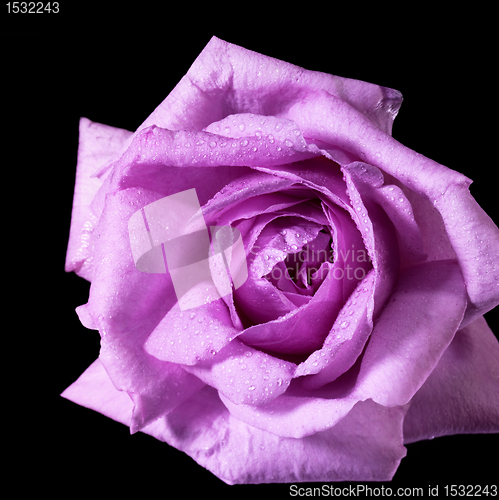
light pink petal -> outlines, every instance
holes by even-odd
[[[166,314],[148,338],[143,347],[151,355],[160,360],[189,365],[195,364],[202,360],[210,359],[240,333],[232,324],[230,313],[224,302],[220,299],[213,302],[182,312],[177,304]]]
[[[191,396],[188,400],[174,410],[151,423],[140,430],[183,451],[228,484],[319,481],[349,481],[390,480],[406,452],[402,444],[402,420],[404,416],[404,408],[384,408],[372,402],[358,403],[349,414],[333,428],[302,439],[286,438],[255,428],[232,416],[211,387],[205,387]],[[81,375],[79,379],[64,391],[62,396],[76,403],[99,412],[126,425],[130,425],[133,408],[133,403],[126,393],[115,389],[101,363],[98,359]]]
[[[318,151],[324,156],[318,156],[303,161],[299,161],[286,165],[255,166],[254,169],[262,172],[270,173],[283,179],[288,179],[309,188],[319,197],[326,202],[334,204],[347,210],[351,210],[350,201],[346,189],[345,181],[339,164],[328,158],[325,151]]]
[[[99,412],[106,416],[124,424],[130,427],[134,404],[126,392],[118,391],[114,386],[106,372],[100,360],[96,359],[80,376],[76,381],[63,391],[61,396],[75,403],[85,407]]]
[[[228,115],[243,113],[285,117],[291,104],[300,99],[303,93],[311,89],[324,90],[342,99],[363,114],[385,132],[390,133],[393,121],[402,101],[401,94],[394,90],[367,83],[304,69],[296,66],[243,48],[213,37],[172,92],[145,121],[139,129],[155,124],[161,127],[173,130],[201,130],[213,122],[221,120]]]
[[[229,484],[283,483],[349,481],[390,481],[406,451],[402,443],[402,424],[405,408],[384,408],[370,401],[357,404],[348,415],[334,427],[302,439],[286,438],[255,428],[232,416],[219,399],[215,391],[207,387],[196,394],[188,401],[165,417],[158,420],[143,430],[185,452],[201,465]]]
[[[399,280],[381,316],[375,325],[363,357],[355,391],[360,399],[371,398],[377,403],[387,406],[407,404],[424,383],[436,366],[453,337],[462,319],[466,305],[466,294],[459,267],[456,261],[433,261],[416,265],[401,272]]]
[[[119,172],[120,176],[116,180],[120,182],[120,187],[127,187],[130,180],[122,177],[135,174],[148,175],[157,172],[163,167],[218,167],[222,165],[228,165],[241,167],[281,165],[319,156],[320,152],[318,148],[312,145],[308,146],[302,135],[296,136],[294,130],[283,129],[288,133],[280,141],[267,137],[260,138],[249,135],[242,138],[229,138],[206,132],[173,131],[155,126],[151,126],[142,130],[134,135],[132,142],[124,154],[114,165],[115,175]],[[140,168],[141,172],[135,172]]]
[[[295,354],[306,354],[321,347],[330,330],[341,307],[341,292],[338,294],[338,282],[329,268],[326,278],[312,299],[306,303],[277,319],[249,327],[240,335],[240,339],[248,344],[267,351]]]
[[[351,367],[360,355],[372,331],[373,319],[377,318],[392,291],[398,273],[399,259],[396,232],[385,212],[377,202],[378,190],[383,184],[383,175],[376,167],[358,162],[344,166],[346,184],[352,207],[350,214],[359,231],[347,231],[348,224],[344,223],[340,233],[344,239],[346,234],[352,233],[347,244],[343,246],[344,260],[354,278],[344,298],[344,306],[322,348],[312,354],[297,370],[297,375],[308,374],[312,375],[305,383],[311,388],[319,387],[332,381]],[[368,274],[370,266],[364,259],[359,259],[360,247],[367,249],[374,270]],[[360,245],[353,237],[361,233],[364,245]],[[359,270],[363,272],[356,275]]]
[[[131,188],[107,196],[104,211],[95,230],[96,240],[94,251],[94,279],[90,288],[89,300],[86,305],[79,308],[86,310],[85,317],[90,317],[102,336],[108,334],[133,338],[138,345],[142,343],[168,311],[177,301],[172,282],[169,274],[144,273],[137,270],[131,252],[128,220],[140,208],[161,198],[161,194],[141,188]]]
[[[371,165],[358,162],[343,167],[347,181],[348,192],[353,208],[352,217],[362,235],[366,249],[371,257],[376,276],[374,306],[373,314],[375,318],[382,308],[388,296],[391,292],[396,279],[400,262],[396,231],[386,213],[377,202],[378,189],[383,185],[383,174],[379,169]]]
[[[271,221],[261,230],[252,246],[248,248],[250,254],[248,258],[248,279],[234,294],[238,304],[249,319],[258,324],[265,323],[276,319],[296,309],[295,305],[279,290],[263,276],[270,274],[277,262],[284,260],[288,253],[299,252],[305,243],[314,239],[322,227],[318,224],[294,217],[286,217]]]
[[[95,231],[98,236],[95,247],[93,279],[88,303],[78,309],[87,326],[99,329],[101,336],[101,359],[115,387],[129,393],[135,404],[132,430],[136,430],[176,405],[179,400],[177,393],[187,397],[190,391],[200,388],[197,379],[186,373],[179,367],[159,360],[144,351],[142,345],[155,327],[177,300],[169,274],[143,274],[136,269],[130,248],[128,229],[128,220],[134,212],[162,195],[142,189],[129,189],[107,196],[104,212]],[[176,378],[180,386],[173,389],[169,384],[174,384]]]
[[[310,390],[315,390],[335,380],[350,369],[362,351],[373,329],[372,311],[373,307],[373,298],[375,294],[375,274],[373,270],[359,283],[357,288],[340,310],[330,331],[321,348],[312,353],[307,359],[298,365],[296,372],[297,377],[307,375],[303,380],[303,385]]]
[[[470,302],[462,326],[467,324],[499,303],[499,229],[478,205],[469,192],[470,179],[407,148],[382,131],[347,103],[326,92],[314,92],[290,108],[287,116],[297,123],[305,137],[313,137],[319,140],[342,148],[391,175],[420,196],[429,199],[440,214],[450,242],[462,269]]]
[[[184,371],[180,365],[159,360],[143,351],[139,345],[117,339],[111,339],[110,335],[102,338],[101,343],[100,360],[108,374],[119,390],[124,391],[130,396],[134,404],[133,413],[130,428],[132,433],[141,429],[146,425],[172,410],[204,386],[203,382],[194,376]]]
[[[404,438],[407,443],[438,436],[462,433],[499,433],[499,344],[483,317],[482,317],[457,332],[451,343],[444,353],[436,367],[423,385],[411,400],[410,407],[404,421]]]
[[[127,139],[133,134],[128,131],[93,122],[85,118],[81,118],[79,126],[79,145],[70,232],[65,267],[66,271],[74,271],[80,276],[90,281],[92,273],[92,234],[100,214],[93,213],[90,207],[92,201],[104,180],[92,176],[100,167],[115,156]]]
[[[283,395],[263,407],[235,406],[225,402],[233,414],[254,426],[287,436],[300,437],[335,424],[356,402],[370,399],[385,406],[398,406],[408,403],[433,370],[454,335],[463,315],[466,301],[462,280],[457,263],[452,261],[419,264],[403,272],[395,290],[374,328],[360,363],[348,370],[352,365],[351,357],[357,358],[356,354],[366,341],[365,330],[350,332],[350,322],[370,332],[369,321],[355,316],[363,308],[348,305],[338,320],[340,326],[336,329],[336,325],[323,348],[298,367],[296,376],[312,374],[300,379],[300,390],[293,386]],[[351,300],[362,303],[361,294],[354,294]],[[345,375],[338,378],[337,362]],[[342,329],[351,336],[342,340]],[[355,341],[357,337],[362,339],[362,345],[358,346]],[[350,310],[354,310],[354,317],[344,314]],[[328,380],[337,378],[335,382],[327,384]],[[341,348],[349,355],[344,356]]]
[[[250,218],[259,214],[270,213],[277,209],[291,206],[302,200],[291,200],[290,197],[281,196],[280,192],[285,190],[293,185],[293,181],[253,170],[241,169],[242,175],[227,183],[210,199],[203,206],[203,214],[207,224],[216,223],[229,225],[241,218]],[[248,202],[250,202],[245,211],[243,206]]]
[[[414,216],[413,209],[410,202],[402,189],[395,185],[386,184],[377,191],[377,200],[380,205],[388,216],[396,231],[399,245],[401,263],[402,267],[412,262],[419,262],[427,259],[427,255],[424,251],[424,245],[420,229]]]
[[[272,400],[284,393],[293,377],[296,367],[294,363],[278,359],[263,352],[258,351],[244,344],[239,339],[235,339],[215,355],[211,360],[202,361],[195,365],[182,367],[187,371],[195,375],[204,382],[215,388],[236,404],[260,405]]]
[[[236,404],[226,397],[223,393],[219,393],[220,398],[233,416],[252,426],[282,437],[300,439],[328,429],[338,424],[359,401],[352,392],[358,370],[353,370],[332,383],[312,391],[306,386],[307,377],[303,377],[293,380],[287,391],[272,401],[257,406],[246,404]]]

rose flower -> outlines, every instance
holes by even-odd
[[[499,303],[499,230],[469,193],[470,179],[405,147],[391,137],[392,124],[403,99],[398,91],[363,82],[310,71],[213,38],[172,92],[134,133],[81,119],[76,183],[66,268],[91,282],[88,302],[76,309],[83,326],[101,332],[101,355],[62,396],[182,450],[227,483],[391,480],[410,442],[454,433],[487,433],[499,431],[499,345],[482,316]]]

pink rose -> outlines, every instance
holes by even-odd
[[[309,71],[213,38],[178,85],[134,133],[81,119],[76,185],[66,268],[91,282],[89,301],[77,309],[82,324],[101,333],[101,355],[62,395],[182,450],[227,483],[390,480],[406,452],[405,443],[456,433],[490,433],[499,431],[499,345],[482,316],[499,303],[499,230],[469,194],[469,179],[401,145],[391,137],[391,126],[403,98],[397,91],[358,81]],[[186,270],[204,259],[211,276]],[[181,232],[168,233],[176,223]]]

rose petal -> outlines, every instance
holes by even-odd
[[[289,138],[282,143],[265,138],[263,141],[251,136],[236,139],[232,139],[206,132],[173,131],[152,125],[135,134],[129,147],[123,155],[113,166],[115,181],[121,188],[130,186],[130,181],[127,177],[134,174],[136,170],[140,169],[140,176],[151,176],[165,167],[188,167],[195,166],[199,168],[227,166],[239,167],[280,165],[295,162],[320,155],[317,147],[303,145],[304,141],[301,135],[297,137],[293,132],[289,132]]]
[[[96,242],[94,250],[94,279],[92,283],[88,302],[84,307],[102,335],[109,334],[135,336],[138,344],[144,341],[165,314],[177,301],[169,274],[158,274],[142,273],[136,269],[131,251],[127,220],[140,208],[160,198],[160,194],[143,189],[131,188],[106,197],[106,205],[96,230]],[[136,307],[129,307],[132,303]]]
[[[330,268],[327,276],[313,298],[302,306],[275,320],[249,327],[240,336],[241,340],[250,345],[273,352],[293,354],[307,354],[316,349],[321,347],[341,307],[342,294],[337,292],[342,283],[334,279]]]
[[[164,317],[152,332],[143,346],[146,352],[160,360],[189,365],[195,364],[204,359],[210,359],[240,333],[232,324],[229,311],[222,299],[185,311],[181,311],[177,303]]]
[[[397,237],[399,243],[400,255],[403,266],[413,262],[419,262],[427,259],[427,255],[423,249],[423,241],[420,230],[415,218],[411,204],[401,188],[395,185],[385,185],[378,190],[379,197],[378,201],[385,212],[396,229]]]
[[[250,113],[272,116],[285,115],[291,104],[300,99],[304,91],[311,89],[322,89],[333,95],[340,97],[385,132],[390,133],[393,121],[402,101],[402,95],[397,91],[368,83],[304,69],[288,63],[243,48],[213,37],[172,92],[155,110],[138,129],[154,124],[172,130],[201,130],[211,123],[222,119],[229,115],[239,113]]]
[[[430,199],[442,217],[443,223],[462,270],[469,296],[469,303],[462,327],[499,304],[499,229],[474,200],[468,189],[470,182],[465,176],[419,154],[402,145],[377,127],[345,102],[330,94],[323,92],[313,92],[290,108],[287,117],[296,122],[305,137],[317,137],[324,142],[338,146],[377,166],[422,197]],[[487,273],[482,272],[484,268],[489,268]]]
[[[132,423],[133,431],[162,414],[174,400],[157,398],[176,376],[180,385],[174,392],[187,393],[196,386],[196,379],[179,368],[160,361],[144,351],[142,344],[167,312],[177,301],[169,274],[155,274],[141,273],[136,269],[131,252],[128,230],[128,220],[132,214],[143,206],[158,199],[158,193],[140,189],[129,189],[107,196],[105,208],[95,232],[96,240],[94,255],[94,279],[91,286],[89,300],[86,305],[79,308],[80,314],[92,322],[91,326],[99,329],[101,336],[101,360],[116,388],[128,392],[133,399],[136,407]],[[185,379],[186,387],[181,387]]]
[[[324,431],[338,424],[358,402],[358,398],[351,396],[358,370],[353,370],[332,383],[312,391],[306,387],[307,376],[292,381],[286,392],[273,400],[261,405],[235,404],[221,393],[219,395],[223,403],[235,417],[252,426],[279,436],[300,439],[313,434]]]
[[[316,350],[303,362],[298,365],[295,376],[307,376],[302,383],[309,390],[315,390],[335,380],[341,375],[347,372],[355,362],[362,351],[372,331],[373,325],[372,318],[375,274],[372,270],[359,284],[357,288],[344,305],[336,318],[332,328],[320,349]]]
[[[82,116],[79,126],[79,137],[78,156],[70,231],[65,268],[66,272],[73,271],[80,276],[90,281],[92,274],[92,234],[100,214],[94,214],[90,208],[91,203],[104,180],[92,176],[102,165],[115,156],[127,139],[133,134],[128,131],[93,122]]]
[[[207,387],[196,394],[174,412],[148,426],[144,431],[183,451],[228,484],[286,483],[321,481],[373,481],[390,480],[406,452],[402,444],[402,423],[405,408],[384,408],[372,402],[358,403],[349,414],[334,427],[302,439],[285,438],[254,428],[232,416],[219,399],[215,391]]]
[[[297,375],[308,374],[314,375],[305,382],[310,389],[319,387],[333,380],[350,368],[361,353],[371,333],[373,321],[382,310],[392,290],[397,276],[399,263],[396,234],[388,218],[377,202],[377,189],[383,185],[383,176],[378,169],[370,165],[357,162],[344,167],[345,177],[351,204],[355,208],[349,211],[363,239],[375,272],[369,273],[360,286],[358,277],[364,278],[369,269],[368,263],[358,259],[359,244],[345,245],[351,253],[342,255],[347,263],[345,269],[349,268],[355,279],[350,280],[348,292],[344,298],[344,302],[350,297],[338,317],[322,348],[313,354],[297,368]],[[357,285],[357,292],[352,299],[350,295]],[[354,264],[356,255],[356,268],[352,271],[350,263]],[[348,232],[343,229],[340,233],[344,237]],[[358,276],[354,273],[362,271]],[[359,233],[350,231],[354,235]]]
[[[404,438],[406,443],[445,435],[463,433],[499,433],[499,344],[483,317],[482,317],[458,331],[448,348],[444,352],[436,367],[412,399],[408,413],[404,421]]]
[[[202,361],[192,366],[184,366],[185,370],[195,375],[203,381],[218,390],[236,404],[245,404],[258,405],[273,400],[285,391],[293,377],[296,367],[294,363],[283,361],[247,346],[238,339],[234,340],[220,351],[209,361]]]
[[[99,358],[106,369],[111,380],[120,383],[116,388],[129,394],[134,404],[133,412],[130,427],[132,433],[141,429],[146,425],[175,408],[203,386],[203,382],[194,376],[186,372],[178,365],[159,360],[143,351],[140,346],[114,339],[107,336],[101,340],[101,349]]]
[[[371,398],[377,403],[387,406],[407,404],[423,384],[434,369],[445,350],[451,341],[462,319],[466,305],[466,294],[458,263],[454,261],[434,261],[416,265],[401,272],[399,280],[381,316],[375,325],[363,357],[355,391],[360,399]]]
[[[272,432],[297,437],[321,430],[326,426],[333,425],[357,402],[371,398],[376,402],[385,406],[395,406],[407,404],[432,371],[451,340],[462,317],[466,301],[458,264],[454,260],[421,264],[404,271],[391,298],[374,328],[364,354],[356,369],[347,370],[352,366],[351,358],[357,359],[359,337],[362,348],[371,329],[366,317],[346,316],[345,312],[352,309],[356,315],[363,309],[350,303],[338,318],[337,323],[346,322],[346,328],[334,328],[322,349],[296,368],[295,378],[305,375],[309,372],[317,374],[300,379],[301,389],[294,394],[291,388],[283,395],[263,407],[235,406],[225,403],[234,415],[250,424]],[[363,300],[360,293],[353,296],[350,302]],[[341,329],[346,331],[346,341],[342,338]],[[307,420],[302,417],[306,414],[315,415]],[[346,375],[336,379],[341,373]],[[337,379],[331,384],[327,381]],[[347,355],[338,349],[344,349]]]
[[[61,396],[82,406],[97,411],[106,416],[124,424],[130,427],[134,404],[126,392],[117,390],[112,383],[103,366],[98,358],[84,371],[76,381],[63,391]]]
[[[324,200],[339,206],[347,210],[351,210],[350,201],[346,190],[346,186],[340,166],[323,155],[286,165],[268,166],[262,166],[254,167],[255,170],[275,175],[283,179],[288,179],[300,184],[311,189],[319,197]],[[325,155],[324,150],[319,153]]]

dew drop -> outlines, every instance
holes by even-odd
[[[285,144],[286,146],[291,148],[293,146],[293,142],[288,139],[285,142]]]
[[[254,391],[256,388],[256,386],[252,385],[251,384],[248,388],[249,391]]]
[[[249,140],[245,139],[241,141],[240,144],[240,145],[244,147],[248,145],[248,141]]]

